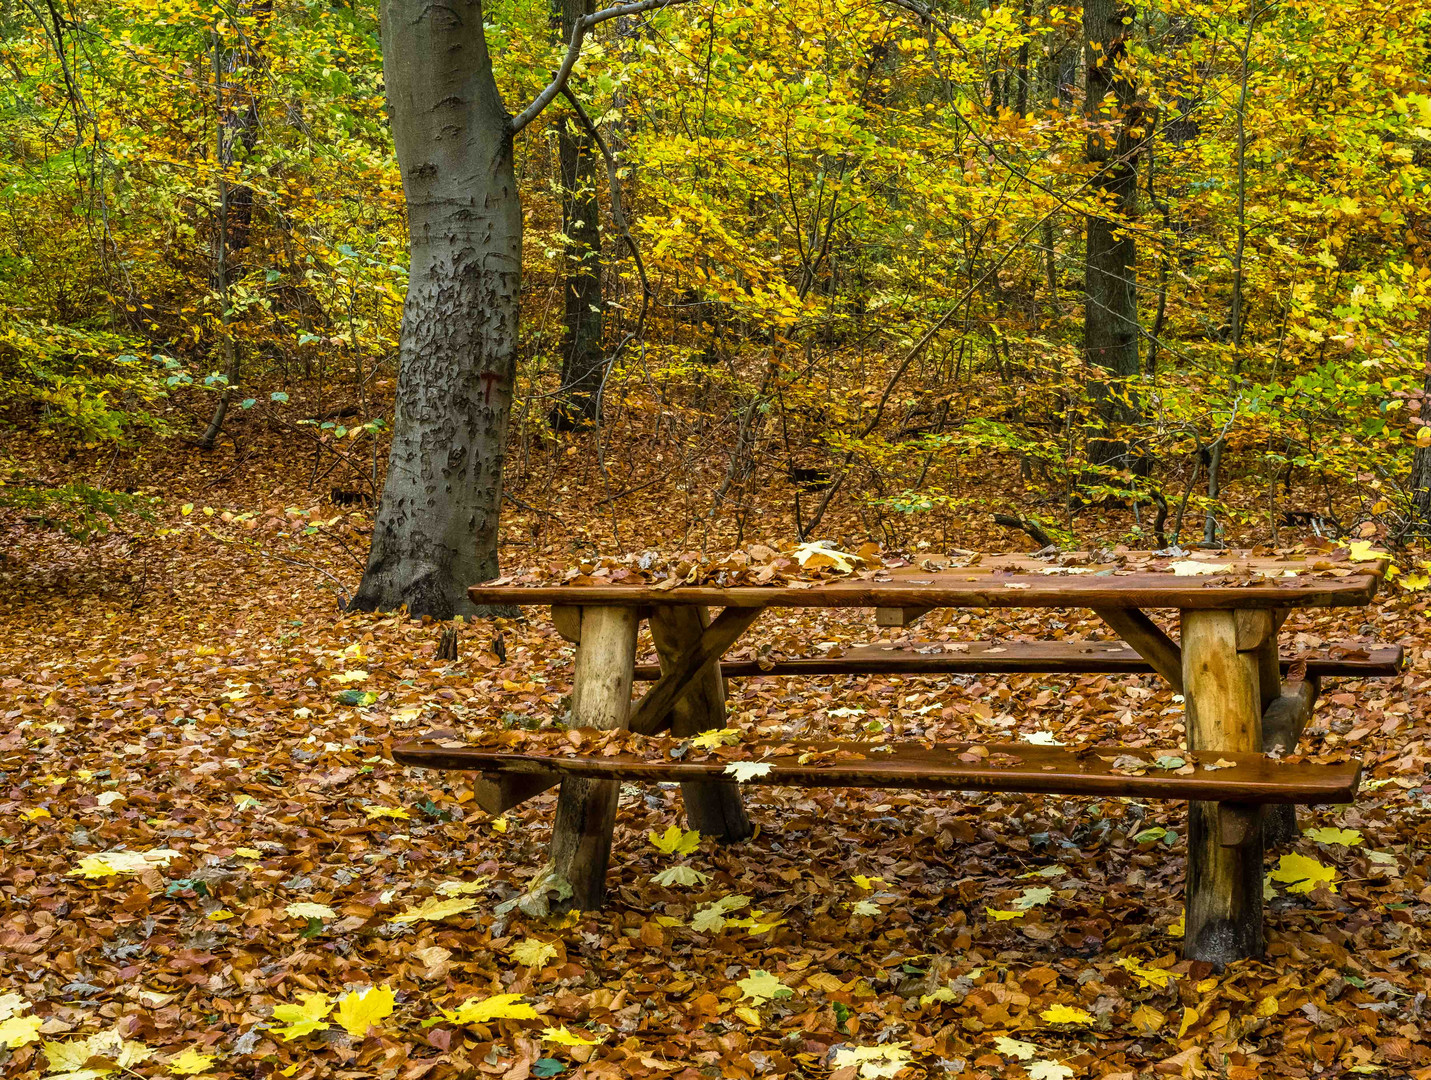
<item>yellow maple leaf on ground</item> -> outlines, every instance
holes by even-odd
[[[150,869],[165,868],[172,859],[180,856],[181,852],[170,849],[155,849],[147,852],[116,850],[84,856],[76,868],[69,871],[69,876],[81,876],[87,879],[94,879],[112,876],[142,873]]]
[[[1094,1017],[1082,1008],[1065,1005],[1060,1003],[1043,1010],[1040,1014],[1040,1018],[1049,1023],[1062,1024],[1075,1024],[1086,1025],[1094,1022]]]
[[[171,1074],[181,1076],[188,1076],[197,1075],[206,1071],[211,1067],[216,1059],[215,1055],[203,1054],[191,1047],[167,1061],[166,1067]]]
[[[985,910],[987,915],[996,921],[1005,921],[1024,917],[1028,911],[1021,910],[1015,911],[994,909],[986,906]]]
[[[280,1004],[274,1008],[273,1017],[288,1026],[273,1031],[287,1042],[318,1031],[327,1030],[330,1026],[325,1020],[332,1007],[331,999],[325,993],[302,993],[300,1002],[295,1004]]]
[[[376,805],[368,805],[361,808],[370,820],[383,819],[410,820],[409,812],[401,808]]]
[[[400,924],[422,921],[440,921],[448,917],[468,911],[477,906],[477,901],[469,897],[454,897],[447,899],[439,899],[435,897],[430,897],[419,906],[394,916],[391,921]]]
[[[1337,892],[1335,883],[1336,869],[1325,865],[1308,856],[1296,853],[1281,855],[1278,867],[1268,875],[1271,880],[1287,884],[1289,893],[1311,893],[1318,885],[1325,884],[1330,891]]]
[[[0,1045],[14,1050],[39,1040],[39,1030],[44,1021],[38,1016],[10,1016],[0,1022]]]
[[[524,966],[538,968],[545,966],[546,962],[558,955],[558,950],[555,945],[531,937],[527,937],[511,947],[510,954],[515,961]]]
[[[1306,830],[1303,834],[1306,838],[1322,843],[1346,846],[1357,846],[1363,843],[1364,837],[1359,830],[1330,827],[1324,827]]]
[[[1150,987],[1161,988],[1169,984],[1177,978],[1175,973],[1162,969],[1142,966],[1136,959],[1125,957],[1116,961],[1117,965],[1125,969],[1137,979],[1140,986],[1146,988]]]
[[[564,1025],[558,1028],[543,1028],[542,1037],[543,1041],[550,1042],[558,1045],[577,1046],[592,1046],[601,1044],[601,1039],[587,1039],[571,1033]]]
[[[678,826],[673,824],[666,829],[664,833],[658,834],[654,831],[648,832],[648,839],[658,850],[665,854],[689,854],[698,847],[701,836],[697,830],[682,831]]]
[[[120,1069],[130,1070],[150,1056],[151,1050],[141,1043],[125,1039],[117,1029],[110,1029],[85,1038],[62,1043],[46,1042],[44,1049],[50,1072],[63,1074],[64,1080],[87,1080],[113,1073]]]
[[[847,1046],[836,1049],[833,1064],[838,1069],[855,1067],[861,1080],[884,1080],[895,1077],[899,1072],[911,1064],[911,1055],[905,1043],[890,1043],[885,1045],[867,1046]]]
[[[1372,542],[1367,540],[1350,541],[1347,545],[1349,561],[1355,562],[1372,561],[1390,558],[1387,552],[1375,550],[1372,546]]]
[[[385,985],[347,993],[340,998],[335,1016],[341,1026],[354,1038],[364,1038],[371,1028],[393,1013],[395,1006],[395,996],[390,987]]]
[[[455,1010],[441,1009],[442,1016],[450,1022],[463,1025],[486,1024],[498,1019],[537,1019],[538,1015],[534,1008],[522,1001],[522,995],[513,993],[495,994],[485,999],[468,998]]]

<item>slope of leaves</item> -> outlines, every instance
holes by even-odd
[[[1425,603],[1416,593],[1388,596],[1372,610],[1297,614],[1287,634],[1300,645],[1347,639],[1403,641],[1411,661],[1401,679],[1329,684],[1313,722],[1312,745],[1360,753],[1371,781],[1355,805],[1305,814],[1311,834],[1267,859],[1267,958],[1217,971],[1178,959],[1184,856],[1182,807],[1117,800],[763,788],[745,792],[759,834],[729,848],[686,833],[677,787],[624,787],[606,910],[546,919],[520,903],[543,864],[554,804],[550,792],[494,820],[476,807],[468,776],[401,769],[385,757],[394,740],[429,727],[525,726],[564,711],[572,652],[542,617],[462,626],[458,661],[435,660],[440,627],[395,616],[341,616],[333,592],[355,582],[368,513],[314,503],[296,447],[270,444],[248,464],[152,457],[143,469],[168,490],[154,529],[85,549],[7,519],[0,646],[2,914],[0,928],[0,1054],[14,1074],[293,1076],[841,1077],[1431,1076],[1428,824]],[[1180,741],[1181,707],[1153,677],[989,676],[732,681],[730,726],[771,736],[853,734],[1170,745]],[[935,614],[919,632],[935,638],[1061,636],[1100,632],[1077,612]],[[856,614],[807,610],[758,623],[748,647],[792,655],[875,636]],[[503,557],[508,567],[570,565],[579,537],[530,541],[518,519]],[[657,495],[621,527],[633,545],[662,542]],[[758,528],[775,543],[789,524],[771,515]],[[591,508],[574,499],[562,513],[583,522]],[[962,545],[995,546],[971,524]]]

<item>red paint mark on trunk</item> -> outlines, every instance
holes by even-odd
[[[490,404],[492,390],[494,385],[500,380],[500,376],[494,372],[483,372],[480,377],[484,384],[484,404]]]

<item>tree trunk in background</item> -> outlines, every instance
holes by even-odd
[[[1091,125],[1104,125],[1089,132],[1086,157],[1102,171],[1092,188],[1117,217],[1091,216],[1087,220],[1084,331],[1086,360],[1107,370],[1114,379],[1092,384],[1098,427],[1090,441],[1090,458],[1096,463],[1126,468],[1133,464],[1126,441],[1106,431],[1134,420],[1139,411],[1131,381],[1139,372],[1139,330],[1136,300],[1136,249],[1132,235],[1114,233],[1135,210],[1137,190],[1136,138],[1129,132],[1137,125],[1136,84],[1118,67],[1127,57],[1126,41],[1134,13],[1132,5],[1112,0],[1087,0],[1083,12],[1086,58],[1085,115]]]
[[[203,450],[212,450],[221,431],[240,372],[237,347],[229,328],[231,322],[229,292],[231,253],[247,248],[254,193],[248,184],[229,184],[226,173],[238,158],[237,148],[241,146],[245,160],[257,144],[258,114],[252,81],[252,70],[259,62],[260,33],[272,16],[272,0],[241,4],[238,13],[256,17],[252,33],[244,37],[242,47],[223,50],[216,30],[214,37],[213,66],[217,129],[215,150],[218,170],[214,249],[214,282],[220,305],[221,345],[229,385],[221,389],[210,422],[197,444]],[[240,89],[247,98],[246,104],[226,99],[225,90]],[[242,66],[248,70],[241,81],[233,78]]]
[[[1411,481],[1413,504],[1413,524],[1424,528],[1431,524],[1431,447],[1418,446],[1414,454]],[[1421,412],[1417,414],[1424,421],[1431,424],[1431,324],[1428,324],[1424,357],[1423,396],[1421,403]]]
[[[564,116],[557,124],[562,196],[562,222],[566,245],[567,276],[563,286],[564,306],[561,388],[551,415],[552,427],[561,431],[581,429],[600,422],[600,390],[605,371],[603,340],[602,283],[602,253],[596,180],[597,149],[584,129]],[[569,42],[577,20],[595,10],[591,0],[555,0],[560,18],[561,40]]]
[[[403,316],[393,440],[366,570],[351,607],[361,610],[389,610],[405,603],[410,614],[442,618],[475,612],[465,589],[496,574],[501,481],[517,343],[522,218],[514,172],[509,119],[492,75],[480,0],[453,0],[440,8],[418,0],[383,0],[382,39],[388,109],[409,213],[411,272]]]

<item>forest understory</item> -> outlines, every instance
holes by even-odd
[[[0,885],[0,1006],[43,1038],[0,1051],[8,1074],[95,1073],[95,1054],[129,1075],[197,1072],[216,1077],[760,1077],[1431,1077],[1431,984],[1426,937],[1431,905],[1431,793],[1425,593],[1389,588],[1371,608],[1294,614],[1286,635],[1295,644],[1401,642],[1409,662],[1399,678],[1329,683],[1306,738],[1361,755],[1367,776],[1355,805],[1303,811],[1304,837],[1267,857],[1267,870],[1316,864],[1307,881],[1267,880],[1267,956],[1218,969],[1180,959],[1185,805],[1117,799],[768,788],[746,792],[757,836],[731,847],[687,838],[676,786],[623,787],[606,909],[543,919],[513,906],[545,859],[555,797],[551,792],[494,820],[476,806],[465,776],[399,768],[386,758],[395,741],[432,727],[471,728],[559,714],[570,686],[572,651],[538,609],[527,619],[459,623],[457,660],[436,660],[441,623],[339,610],[360,577],[373,509],[331,501],[349,483],[315,478],[310,438],[252,422],[208,455],[172,440],[84,465],[111,486],[164,490],[155,516],[83,545],[5,510],[0,576],[7,616],[0,624]],[[945,739],[1181,746],[1182,708],[1157,676],[732,679],[730,723],[779,736],[885,731]],[[599,483],[577,485],[570,457],[593,458],[591,433],[570,435],[508,489],[502,567],[568,568],[581,554],[728,546],[732,526],[718,513],[708,538],[675,529],[725,461],[663,478],[634,435],[610,456],[652,471],[613,480],[640,492],[600,505]],[[949,639],[1106,635],[1083,611],[939,612],[914,632]],[[809,610],[762,621],[746,644],[787,657],[888,634],[855,615]],[[742,540],[787,549],[794,541],[787,494],[768,484],[769,502],[750,504]],[[1031,542],[978,514],[950,524],[947,540],[968,549],[1029,550]],[[874,539],[851,502],[841,502],[820,534],[848,544]],[[1128,509],[1091,511],[1082,534],[1117,540],[1132,526]],[[57,450],[38,442],[8,449],[38,476]],[[946,538],[913,520],[901,542],[933,552]],[[1007,478],[987,477],[961,494],[977,501]],[[1309,530],[1281,529],[1280,543],[1316,542]],[[484,1014],[459,1008],[501,994]]]

